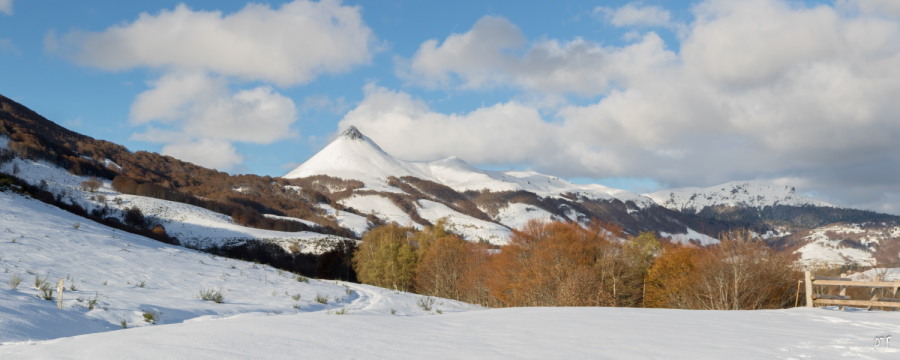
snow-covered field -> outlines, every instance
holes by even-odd
[[[29,198],[7,192],[0,192],[0,343],[46,339],[119,329],[123,327],[139,327],[152,326],[144,318],[155,313],[155,324],[172,324],[191,319],[223,317],[249,313],[290,314],[309,312],[327,313],[419,315],[477,309],[472,305],[438,298],[428,312],[418,306],[420,296],[357,284],[307,279],[266,266],[219,257],[162,243],[106,227]],[[63,310],[57,310],[56,302],[40,299],[35,278],[46,279],[55,292],[57,279],[65,279]],[[224,298],[223,303],[200,300],[202,290],[220,292]]]
[[[6,192],[0,196],[0,359],[153,359],[170,358],[215,359],[364,358],[369,359],[556,358],[675,358],[679,359],[764,358],[825,358],[892,359],[900,357],[900,312],[841,311],[825,309],[798,309],[763,311],[702,311],[612,308],[521,308],[488,310],[455,301],[437,298],[427,311],[428,298],[364,285],[311,279],[299,282],[295,276],[269,267],[219,257],[161,243],[105,227],[33,200]],[[50,280],[67,279],[62,311],[56,308],[56,302],[40,299],[33,279],[38,276]],[[222,291],[223,304],[199,299],[201,289]],[[894,336],[892,347],[874,347],[875,337]],[[155,324],[145,321],[145,314],[156,318]],[[15,277],[23,279],[15,288],[11,285]]]
[[[528,359],[791,359],[812,358],[835,359],[895,359],[900,357],[900,346],[895,342],[900,330],[900,313],[844,312],[815,309],[798,309],[775,311],[697,311],[650,309],[586,308],[514,308],[429,316],[406,317],[369,315],[329,316],[322,313],[272,316],[263,314],[242,315],[224,319],[203,319],[190,322],[66,338],[52,341],[0,346],[0,357],[22,359],[149,359],[172,358],[197,359],[351,359],[490,359],[505,358]],[[891,347],[875,347],[874,338],[893,334]]]

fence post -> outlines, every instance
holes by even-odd
[[[63,307],[63,299],[64,283],[64,279],[60,278],[58,282],[57,290],[58,294],[58,309],[62,309]]]
[[[806,307],[814,307],[813,300],[813,288],[811,272],[808,270],[804,271],[805,280],[806,302]]]

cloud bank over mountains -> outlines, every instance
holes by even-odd
[[[651,178],[669,186],[715,184],[735,179],[762,178],[789,180],[808,190],[825,192],[841,188],[835,200],[884,211],[900,211],[883,203],[885,194],[900,201],[900,170],[883,170],[900,162],[900,109],[894,95],[900,92],[900,22],[891,16],[892,2],[865,1],[809,6],[773,0],[727,1],[710,0],[694,5],[692,22],[674,25],[665,9],[632,5],[603,11],[614,26],[633,26],[637,32],[651,25],[677,31],[677,50],[666,44],[655,30],[629,34],[633,40],[623,46],[610,46],[584,39],[525,39],[521,30],[503,17],[485,16],[465,32],[423,42],[416,53],[399,64],[398,72],[413,86],[450,91],[485,91],[495,88],[511,88],[534,95],[592,96],[597,100],[585,105],[563,105],[547,111],[536,104],[514,100],[460,113],[445,114],[431,110],[412,93],[368,86],[365,99],[343,119],[341,126],[355,125],[398,157],[421,160],[456,154],[474,163],[491,164],[526,161],[539,170],[564,176],[597,178],[616,177]],[[855,191],[853,187],[876,187],[885,191]]]
[[[284,94],[285,89],[301,87],[325,75],[348,74],[370,65],[382,51],[393,60],[392,86],[369,76],[359,82],[364,97],[350,100],[336,130],[355,125],[395,156],[410,160],[431,160],[454,155],[478,165],[526,167],[564,177],[650,179],[660,187],[705,186],[735,180],[766,179],[789,183],[840,204],[900,214],[900,146],[900,104],[895,99],[900,90],[900,4],[890,0],[839,0],[830,5],[780,0],[701,0],[681,14],[662,6],[633,2],[621,6],[588,8],[581,21],[623,31],[622,42],[603,42],[590,33],[564,38],[530,33],[502,14],[484,15],[467,27],[431,39],[423,38],[407,53],[392,52],[365,21],[362,8],[330,0],[318,2],[299,0],[276,6],[252,4],[232,13],[198,10],[181,5],[94,32],[74,30],[59,36],[48,34],[47,49],[82,65],[109,71],[147,70],[158,74],[132,102],[130,120],[136,128],[133,138],[164,143],[163,152],[218,169],[238,168],[245,158],[236,148],[236,144],[269,144],[301,135],[299,115],[307,105]],[[473,107],[440,107],[432,101],[435,93],[505,96]],[[0,2],[0,12],[12,13],[12,1]]]

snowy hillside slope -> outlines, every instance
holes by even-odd
[[[515,229],[520,229],[525,226],[528,222],[533,220],[544,221],[561,221],[562,219],[540,208],[529,205],[517,203],[511,203],[499,210],[497,218],[498,222],[505,225],[510,228]]]
[[[377,215],[388,222],[394,222],[402,226],[410,226],[420,228],[423,227],[415,223],[407,214],[388,199],[377,195],[356,195],[340,201],[341,205],[352,208],[362,213],[368,214],[373,213]]]
[[[879,265],[876,257],[878,251],[890,251],[886,248],[881,250],[880,246],[900,238],[900,226],[879,227],[865,227],[860,224],[833,224],[811,230],[803,239],[806,244],[796,251],[800,256],[799,262],[809,267],[826,267],[838,265],[853,264],[868,266]],[[883,253],[882,256],[898,258],[900,254],[889,254]]]
[[[334,217],[339,225],[352,231],[358,236],[362,236],[369,229],[371,225],[365,217],[352,213],[336,209],[328,204],[318,204],[317,207],[323,210],[328,215]]]
[[[588,185],[577,185],[556,177],[528,171],[489,171],[478,169],[455,157],[429,162],[411,162],[398,159],[382,150],[375,142],[351,126],[340,134],[335,140],[318,153],[282,177],[287,178],[296,178],[323,175],[363,181],[367,189],[379,191],[396,192],[400,190],[388,185],[387,178],[409,176],[442,184],[461,192],[468,190],[514,191],[521,190],[532,192],[540,196],[557,197],[567,193],[577,194],[591,199],[633,201],[639,206],[654,206],[653,201],[635,193],[594,184]]]
[[[123,194],[112,189],[109,181],[104,181],[101,187],[92,192],[83,190],[80,184],[89,178],[74,175],[58,167],[39,161],[34,161],[17,158],[0,166],[0,172],[13,173],[14,169],[18,169],[16,176],[35,186],[44,186],[48,191],[59,195],[70,203],[77,204],[88,211],[106,208],[121,216],[125,210],[134,207],[140,209],[145,216],[164,226],[168,234],[179,239],[183,245],[199,248],[208,248],[214,246],[232,245],[249,240],[269,241],[281,245],[286,251],[316,254],[330,249],[332,244],[345,239],[340,237],[312,232],[285,232],[252,228],[235,224],[231,217],[192,205],[146,197]]]
[[[406,317],[390,316],[329,316],[318,314],[282,315],[278,316],[250,315],[96,334],[28,344],[17,344],[0,347],[0,357],[22,359],[157,359],[166,358],[211,359],[295,359],[299,357],[318,359],[799,359],[812,358],[835,359],[896,359],[900,354],[896,338],[900,330],[900,313],[804,309],[753,311],[699,311],[627,308],[510,308],[431,316]],[[873,345],[875,337],[892,335],[891,347]]]
[[[421,208],[419,215],[433,223],[435,223],[442,219],[448,223],[447,229],[467,239],[482,241],[486,241],[495,245],[504,245],[508,243],[511,232],[508,227],[494,223],[478,219],[459,213],[440,203],[427,200],[419,200],[418,203]]]
[[[643,195],[650,198],[660,205],[676,211],[690,211],[697,213],[706,207],[721,205],[759,208],[778,205],[799,206],[809,205],[827,207],[835,207],[831,204],[808,198],[796,193],[795,188],[790,186],[778,185],[761,181],[737,181],[704,188],[685,188],[665,190]]]
[[[471,310],[479,307],[450,300],[437,299],[431,311],[424,310],[417,305],[421,296],[351,283],[306,279],[266,266],[220,257],[166,244],[106,227],[32,199],[8,192],[0,192],[0,333],[0,343],[38,340],[120,329],[123,322],[129,327],[157,326],[144,320],[151,313],[157,324],[173,324],[192,319],[208,319],[249,313],[284,314],[311,312],[329,313],[419,315]],[[40,300],[35,278],[45,279],[55,289],[57,279],[65,279],[63,310],[57,310],[55,301]],[[202,290],[219,291],[224,298],[223,304],[200,300]],[[1,354],[0,358],[22,358]],[[13,287],[16,277],[21,282]],[[130,352],[119,356],[131,357]]]

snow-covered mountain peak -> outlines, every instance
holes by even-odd
[[[531,171],[492,171],[479,169],[454,156],[430,162],[414,162],[398,159],[384,151],[373,141],[353,126],[345,130],[330,144],[307,161],[284,176],[286,178],[296,178],[322,175],[362,181],[367,189],[379,191],[396,192],[401,190],[388,184],[388,178],[409,176],[442,184],[457,191],[486,190],[499,192],[525,190],[540,196],[558,197],[568,194],[575,194],[597,200],[613,200],[632,201],[642,207],[654,205],[653,201],[640,195],[626,191],[597,185],[583,185],[573,184],[560,178]]]
[[[764,181],[734,181],[723,184],[704,188],[695,187],[665,190],[643,195],[652,199],[662,206],[678,211],[691,210],[698,212],[706,207],[719,205],[732,206],[744,206],[760,208],[767,206],[783,205],[792,206],[818,206],[833,207],[833,205],[822,201],[811,199],[797,193],[793,186],[776,184]]]
[[[411,163],[395,158],[380,148],[377,144],[354,127],[351,126],[321,151],[305,162],[284,176],[284,178],[297,178],[318,175],[325,175],[347,179],[354,179],[362,181],[370,188],[377,189],[386,187],[385,179],[390,176],[424,176],[418,168]]]

